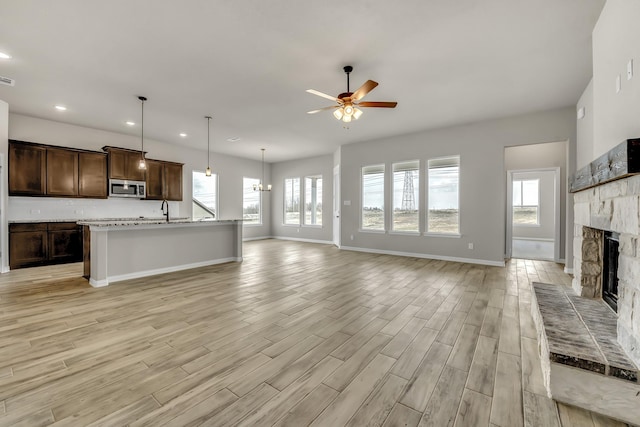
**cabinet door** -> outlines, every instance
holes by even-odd
[[[180,201],[183,199],[182,190],[182,165],[178,164],[169,163],[165,163],[164,167],[165,173],[165,179],[164,183],[165,187],[165,199],[175,201]]]
[[[11,269],[15,269],[28,266],[42,265],[46,263],[48,257],[47,248],[47,232],[46,225],[44,230],[33,227],[33,231],[13,232],[9,232],[9,264]]]
[[[51,148],[47,148],[47,195],[62,196],[78,196],[78,152],[63,149]]]
[[[164,198],[163,183],[163,177],[164,171],[163,166],[163,162],[154,160],[147,160],[146,185],[147,185],[146,192],[147,190],[146,199],[155,200],[161,200]]]
[[[108,185],[107,182],[107,155],[100,153],[79,153],[79,176],[78,195],[83,197],[106,198]]]
[[[145,170],[139,169],[139,162],[141,158],[141,152],[127,152],[127,179],[131,180],[144,181],[145,179]]]
[[[9,175],[8,179],[9,187],[9,195],[44,195],[46,188],[46,148],[11,142],[9,145]]]
[[[75,223],[70,223],[69,228],[61,227],[51,227],[55,224],[51,224],[48,233],[48,259],[51,263],[76,262],[82,261],[82,246],[81,233]]]
[[[127,152],[118,150],[110,150],[108,156],[109,178],[116,179],[127,179],[127,163],[128,157]]]

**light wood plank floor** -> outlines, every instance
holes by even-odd
[[[366,425],[401,426],[617,426],[623,425],[571,406],[559,405],[545,397],[537,353],[536,336],[530,313],[531,281],[571,284],[559,265],[548,262],[515,260],[503,268],[341,251],[328,245],[268,240],[245,243],[245,261],[119,283],[95,290],[80,276],[80,264],[19,270],[0,276],[0,425],[147,426],[175,425],[319,426]]]

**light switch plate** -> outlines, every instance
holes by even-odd
[[[349,200],[344,200],[344,206],[349,206],[351,205],[351,201]]]
[[[631,79],[633,76],[633,59],[630,59],[627,65],[627,80],[631,80]]]
[[[585,116],[585,107],[582,107],[578,109],[577,114],[577,119],[583,119]]]
[[[616,93],[619,93],[621,90],[621,79],[620,75],[617,75],[616,80]]]

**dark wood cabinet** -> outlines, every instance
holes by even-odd
[[[107,146],[106,146],[102,149],[108,153],[108,167],[109,173],[108,175],[110,179],[117,179],[143,181],[145,180],[145,171],[138,168],[142,153],[139,151]]]
[[[164,199],[164,162],[148,159],[147,162],[146,185],[146,199],[155,200],[160,200]]]
[[[19,268],[25,266],[43,265],[47,260],[47,248],[48,244],[47,223],[39,224],[9,224],[9,263],[11,269]]]
[[[107,198],[107,163],[106,154],[82,150],[38,144],[28,142],[11,140],[9,144],[9,196],[18,196],[80,197]]]
[[[83,256],[82,237],[82,228],[75,223],[69,221],[64,223],[22,223],[9,225],[9,263],[11,269],[35,266],[55,264],[81,261]]]
[[[68,197],[78,196],[78,152],[65,149],[53,148],[47,148],[46,152],[47,154],[47,177],[46,194],[51,196]]]
[[[102,153],[97,153],[79,152],[78,183],[78,195],[83,197],[102,198],[107,198],[107,193],[108,182],[107,175],[107,155]]]
[[[182,201],[183,197],[182,190],[182,171],[183,165],[181,164],[165,162],[164,168],[165,178],[165,199],[173,201]]]
[[[182,188],[182,173],[183,165],[178,163],[147,159],[147,194],[146,199],[153,200],[160,200],[181,201],[183,197]]]
[[[82,232],[78,225],[74,223],[48,223],[48,260],[55,263],[78,262],[82,260]]]
[[[9,146],[9,175],[8,179],[9,187],[9,195],[45,195],[46,189],[46,149],[39,146],[10,141]]]

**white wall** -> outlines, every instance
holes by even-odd
[[[640,27],[637,22],[640,17],[640,0],[607,0],[593,32],[593,87],[594,119],[593,160],[626,139],[640,136]],[[626,72],[627,63],[632,58],[634,62],[634,77],[627,81]],[[617,75],[621,75],[621,91],[616,93],[615,82]],[[580,149],[588,149],[581,146]]]
[[[560,167],[560,258],[564,259],[573,243],[572,210],[568,211],[571,206],[572,207],[571,203],[567,203],[568,194],[567,183],[568,158],[569,142],[565,141],[510,147],[505,148],[505,170],[518,170],[551,168]],[[525,236],[532,237],[534,236],[524,231],[520,232],[521,226],[517,232],[523,237]],[[569,227],[564,219],[570,216],[571,220]],[[513,236],[518,236],[514,227]],[[568,260],[570,261],[573,255],[569,253]]]
[[[555,240],[555,171],[537,171],[535,172],[519,172],[513,174],[513,180],[539,180],[539,194],[538,225],[523,225],[513,224],[513,238],[551,239]]]
[[[581,119],[577,119],[577,146],[579,147],[577,151],[576,166],[579,169],[589,164],[596,156],[594,150],[594,109],[593,86],[593,78],[589,83],[578,102],[576,110],[584,108],[585,116]]]
[[[343,245],[365,250],[409,253],[447,259],[456,259],[489,264],[502,264],[504,257],[506,198],[504,147],[558,141],[575,141],[576,124],[574,107],[566,108],[387,138],[342,146],[341,153],[341,181],[342,201],[351,200],[351,206],[342,206],[341,240]],[[393,162],[415,159],[420,159],[422,171],[429,158],[459,154],[461,163],[460,182],[460,206],[461,238],[450,238],[367,233],[359,231],[360,205],[360,167],[367,165],[385,163],[389,171]],[[420,209],[424,212],[424,197],[420,197]],[[424,219],[421,218],[421,230],[424,231]],[[474,249],[468,249],[468,243],[474,243]],[[424,196],[423,186],[419,195]]]
[[[333,182],[333,169],[334,155],[321,156],[272,164],[273,190],[270,194],[272,203],[272,232],[274,237],[309,240],[331,243],[333,226],[332,221],[332,214],[333,204],[332,200]],[[301,206],[303,205],[304,195],[304,176],[322,175],[323,180],[322,207],[322,226],[306,226],[302,223],[300,226],[284,225],[284,196],[283,191],[285,178],[292,178],[299,177],[301,181]]]
[[[34,197],[9,197],[8,215],[10,220],[26,219],[33,220],[130,217],[145,216],[160,216],[160,201],[150,201],[114,199],[73,199]],[[9,114],[8,138],[32,142],[99,151],[106,145],[136,149],[140,149],[140,138],[131,136],[15,114]],[[218,174],[219,186],[219,219],[235,219],[242,218],[242,176],[261,176],[262,170],[261,162],[211,152],[211,165],[213,172]],[[145,140],[145,149],[147,157],[184,163],[183,172],[183,202],[171,202],[171,216],[191,216],[192,182],[192,170],[205,170],[206,149],[197,149],[150,140]],[[265,214],[263,226],[246,227],[244,235],[249,238],[270,235],[270,205],[268,199],[263,202],[263,210]],[[0,135],[1,152],[6,154],[8,148],[6,140],[3,142]],[[265,174],[268,180],[270,173],[270,165],[266,165]]]

